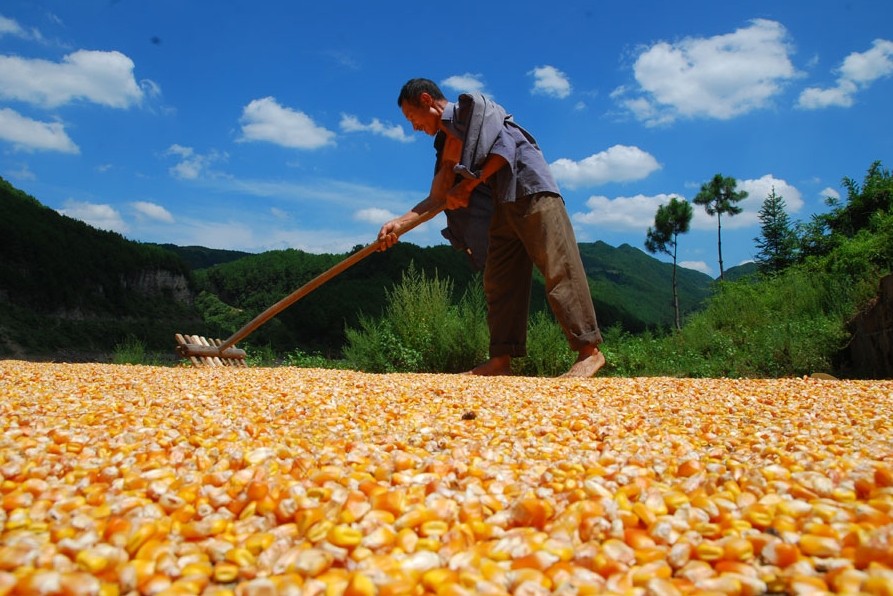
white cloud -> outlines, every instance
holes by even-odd
[[[290,219],[289,213],[279,208],[275,207],[271,207],[270,212],[274,218],[281,220],[286,220]]]
[[[532,93],[546,95],[561,98],[567,97],[571,91],[571,85],[566,74],[552,66],[546,65],[547,66],[537,67],[527,74],[532,74],[535,80]]]
[[[678,194],[661,194],[652,196],[638,195],[628,197],[619,197],[612,199],[602,195],[591,196],[586,203],[589,212],[573,214],[572,219],[580,224],[593,225],[597,226],[601,229],[611,231],[641,231],[643,236],[649,226],[653,224],[655,215],[658,207],[667,203],[674,197],[681,198]]]
[[[359,244],[366,244],[374,240],[375,236],[371,232],[364,235],[346,233],[342,230],[336,230],[319,228],[305,229],[294,227],[270,227],[268,222],[259,222],[247,219],[237,221],[227,220],[216,221],[207,219],[182,221],[176,228],[176,237],[164,237],[170,230],[161,232],[158,242],[168,241],[182,246],[193,245],[220,249],[239,250],[256,253],[293,248],[316,254],[338,254],[347,252]]]
[[[141,201],[131,202],[131,206],[139,215],[149,219],[167,223],[174,223],[174,219],[171,213],[163,207],[154,203]]]
[[[623,182],[642,179],[662,167],[653,156],[637,147],[620,145],[615,145],[606,150],[588,157],[578,162],[565,158],[560,158],[551,164],[551,169],[559,183],[569,188],[593,186],[609,182]]]
[[[354,215],[354,220],[379,225],[384,223],[396,217],[397,215],[388,210],[380,208],[366,208],[357,211]]]
[[[806,109],[818,109],[828,107],[851,107],[854,102],[854,96],[860,89],[864,89],[879,79],[893,74],[893,41],[878,39],[873,42],[872,48],[862,53],[855,52],[847,55],[838,71],[840,75],[835,86],[827,88],[811,87],[804,90],[799,97],[797,106]]]
[[[441,81],[441,86],[448,88],[461,93],[476,91],[484,93],[485,85],[482,80],[482,75],[478,74],[466,73],[462,75],[455,75]]]
[[[53,151],[72,154],[78,154],[80,151],[78,147],[70,138],[65,131],[64,125],[60,122],[43,122],[27,118],[10,108],[0,108],[0,140],[10,141],[17,150],[29,152],[38,151]]]
[[[799,190],[784,180],[776,178],[771,174],[767,174],[757,179],[737,180],[736,191],[746,191],[749,196],[736,204],[743,210],[738,215],[730,216],[725,213],[722,217],[722,230],[740,229],[759,225],[759,212],[765,200],[773,189],[776,195],[784,199],[786,206],[785,210],[790,216],[800,211],[805,203]],[[717,230],[717,216],[709,216],[703,207],[692,204],[694,214],[691,225],[691,229],[704,230]]]
[[[782,179],[775,178],[772,174],[767,174],[758,179],[738,180],[737,189],[747,191],[749,196],[738,204],[743,209],[742,213],[731,218],[724,218],[723,223],[724,228],[731,223],[730,228],[740,228],[759,224],[759,212],[764,202],[773,189],[776,195],[782,197],[786,205],[785,209],[789,216],[798,213],[804,206],[802,195],[798,189]]]
[[[808,88],[801,92],[799,97],[797,106],[806,109],[816,109],[834,106],[839,107],[851,107],[853,104],[853,96],[857,90],[855,85],[850,82],[843,81],[839,83],[837,87],[823,89],[814,87]]]
[[[117,232],[123,234],[129,229],[121,217],[118,211],[108,204],[98,204],[78,201],[70,199],[65,202],[63,209],[59,209],[58,212],[69,217],[80,220],[96,228],[106,230]]]
[[[11,35],[17,37],[26,37],[26,33],[18,23],[17,21],[0,15],[0,37],[7,35]]]
[[[604,231],[640,231],[644,235],[648,227],[653,225],[654,217],[659,206],[667,204],[671,198],[685,199],[676,193],[668,194],[661,193],[653,196],[639,195],[611,199],[602,195],[593,195],[585,202],[589,211],[573,213],[572,219],[580,224],[596,226]],[[777,196],[782,196],[785,200],[787,214],[792,215],[800,211],[804,204],[800,191],[782,179],[767,174],[758,179],[737,180],[736,190],[748,191],[748,197],[737,204],[743,209],[740,214],[733,216],[723,215],[722,224],[724,230],[739,229],[757,225],[759,221],[758,215],[764,201],[773,188]],[[693,199],[686,199],[692,204],[693,214],[691,230],[716,230],[717,226],[716,216],[708,216],[704,208],[693,204]]]
[[[193,148],[174,144],[164,154],[168,156],[172,155],[179,157],[180,161],[169,169],[170,174],[175,178],[187,180],[195,180],[207,173],[210,165],[219,161],[223,161],[227,158],[227,154],[213,151],[207,154],[199,154],[195,152]]]
[[[263,244],[264,240],[262,232],[255,233],[251,226],[243,222],[223,221],[210,221],[206,219],[181,222],[176,231],[176,237],[162,238],[156,241],[166,241],[183,246],[202,246],[215,249],[240,250],[250,252],[262,252],[267,249]],[[278,246],[274,248],[289,248]]]
[[[315,149],[334,144],[335,133],[314,123],[312,119],[305,113],[281,106],[272,96],[254,100],[244,107],[240,121],[242,126],[242,141],[263,141],[290,148],[303,149]]]
[[[139,83],[140,87],[147,97],[154,99],[161,96],[161,89],[159,85],[155,82],[149,79],[142,79]]]
[[[64,57],[60,63],[39,59],[28,59],[15,56],[0,56],[0,98],[27,102],[46,108],[53,108],[80,99],[114,108],[127,108],[142,101],[143,93],[133,76],[134,62],[125,55],[116,51],[107,52],[101,51],[79,50]]]
[[[9,170],[5,173],[5,178],[26,181],[36,180],[37,178],[35,174],[30,169],[26,163],[18,164],[17,169]]]
[[[839,191],[831,187],[827,187],[819,193],[822,199],[828,198],[839,199],[841,195],[840,195]]]
[[[638,95],[630,96],[633,90],[618,87],[611,95],[638,119],[651,126],[671,122],[678,118],[700,118],[727,119],[767,106],[772,98],[782,90],[783,85],[798,75],[789,57],[792,50],[787,40],[787,32],[781,24],[771,20],[755,19],[746,27],[738,29],[732,33],[708,38],[686,38],[675,43],[659,42],[641,51],[633,66],[634,74],[639,86]]]
[[[374,118],[369,124],[362,124],[356,116],[346,114],[342,114],[340,125],[341,129],[346,132],[369,132],[402,142],[413,142],[415,138],[406,135],[402,126],[382,123],[378,118]]]
[[[682,268],[694,270],[708,275],[712,275],[712,269],[706,262],[702,261],[678,261],[678,266]]]

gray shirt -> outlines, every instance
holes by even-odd
[[[442,116],[444,126],[467,145],[463,151],[462,161],[456,169],[457,173],[467,177],[476,177],[483,162],[489,154],[497,154],[507,161],[508,166],[502,168],[487,181],[497,201],[509,202],[531,195],[544,192],[560,195],[559,189],[541,151],[532,135],[514,122],[511,115],[507,114],[502,107],[478,93],[460,94],[458,102],[447,104]]]

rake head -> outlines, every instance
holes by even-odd
[[[188,358],[195,366],[209,366],[213,367],[224,366],[247,367],[245,360],[246,356],[246,351],[233,347],[221,348],[225,342],[219,339],[209,339],[195,335],[185,335],[177,333],[175,337],[177,341],[176,351],[183,358]]]

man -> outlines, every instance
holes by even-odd
[[[472,192],[481,184],[488,186],[494,200],[492,217],[489,227],[489,245],[484,270],[484,289],[488,305],[488,325],[490,333],[490,359],[469,372],[478,375],[507,375],[511,373],[511,358],[526,356],[526,337],[533,264],[544,275],[548,302],[572,349],[578,353],[578,358],[564,377],[591,377],[605,365],[605,359],[598,347],[602,340],[575,236],[561,196],[547,163],[534,138],[514,122],[502,107],[478,93],[461,94],[457,103],[450,103],[432,80],[417,78],[406,82],[398,96],[398,105],[415,130],[434,136],[444,132],[453,159],[442,159],[441,168],[453,165],[453,171],[461,176],[460,182],[441,193],[446,177],[436,175],[431,194],[407,213],[384,224],[378,237],[386,248],[397,242],[396,229],[419,216],[445,197],[447,210],[466,208]]]

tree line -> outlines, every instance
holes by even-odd
[[[893,180],[889,171],[883,168],[879,160],[869,167],[862,185],[847,176],[842,181],[848,196],[844,202],[834,196],[825,199],[831,211],[821,214],[814,214],[808,222],[793,222],[787,212],[785,199],[772,188],[764,200],[759,213],[760,233],[754,240],[757,251],[755,258],[759,273],[766,276],[776,275],[792,266],[809,258],[827,256],[844,239],[851,238],[870,227],[873,219],[890,212],[893,199]],[[688,233],[694,210],[689,202],[673,196],[668,203],[658,207],[653,224],[646,232],[645,247],[648,252],[667,254],[673,261],[673,291],[676,329],[682,329],[676,284],[676,274],[679,235]],[[717,219],[717,244],[720,281],[725,281],[722,252],[722,215],[732,217],[741,213],[742,209],[737,203],[748,197],[748,192],[737,189],[736,178],[717,173],[710,181],[702,185],[692,203],[704,208],[707,214]]]

